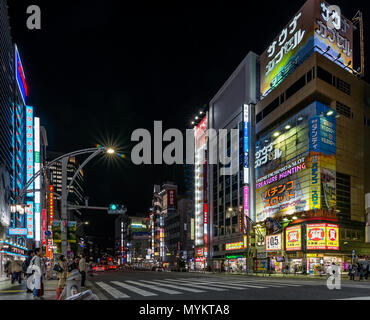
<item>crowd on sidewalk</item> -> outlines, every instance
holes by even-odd
[[[41,248],[37,248],[34,250],[29,250],[27,254],[27,258],[22,262],[13,258],[5,265],[5,269],[7,276],[11,281],[12,286],[17,282],[20,286],[23,280],[25,281],[27,294],[32,294],[35,300],[43,300],[44,292],[44,282],[51,279],[53,271],[55,271],[59,280],[56,291],[56,299],[60,298],[64,288],[65,288],[68,276],[72,271],[77,270],[81,275],[81,287],[85,287],[86,275],[88,266],[85,259],[85,257],[82,253],[78,258],[68,260],[64,255],[61,255],[56,263],[54,264],[43,257]]]

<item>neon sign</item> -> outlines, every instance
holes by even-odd
[[[244,248],[244,242],[238,242],[234,243],[230,243],[226,244],[226,251],[231,251],[240,250]]]
[[[26,109],[26,161],[27,171],[26,169],[27,175],[27,183],[31,180],[34,174],[34,137],[33,116],[33,107],[27,106]],[[34,188],[34,182],[32,182],[29,186],[27,190],[33,190]]]
[[[27,238],[29,239],[33,239],[34,237],[34,205],[33,201],[27,201],[26,213],[27,221]]]
[[[35,156],[34,163],[35,173],[39,172],[41,168],[40,159],[40,119],[36,117],[34,119],[34,146],[35,150],[34,154]],[[35,241],[41,241],[41,196],[40,191],[35,192]],[[35,189],[40,190],[41,186],[41,176],[39,175],[35,180]]]
[[[24,104],[26,104],[26,99],[28,96],[28,87],[26,82],[26,78],[24,72],[19,54],[17,46],[15,44],[15,59],[16,81]]]

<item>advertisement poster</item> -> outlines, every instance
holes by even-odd
[[[306,226],[307,230],[307,250],[325,250],[326,248],[326,224],[310,224]]]
[[[277,234],[279,235],[266,236],[266,250],[267,252],[276,251],[281,251],[282,249],[282,234]]]
[[[271,217],[277,216],[288,216],[295,213],[317,209],[335,209],[336,203],[336,112],[322,103],[314,102],[267,134],[259,138],[256,143],[256,222],[261,222]]]
[[[339,251],[339,226],[337,225],[331,224],[327,224],[326,229],[326,244],[327,250],[334,250]]]
[[[260,72],[261,76],[260,84],[262,97],[266,96],[315,51],[322,54],[326,52],[325,57],[334,61],[339,65],[344,68],[353,60],[353,23],[342,16],[340,20],[340,25],[335,25],[335,29],[332,30],[328,28],[328,23],[331,13],[328,2],[320,0],[309,0],[304,5],[292,18],[285,27],[269,45],[266,51],[261,54],[260,62],[261,68]],[[339,58],[335,60],[340,55]]]
[[[240,250],[244,248],[244,242],[239,242],[235,243],[230,243],[226,244],[226,251],[231,251]]]
[[[297,251],[301,250],[302,246],[302,237],[301,226],[299,225],[300,226],[295,226],[287,228],[286,229],[286,251]]]

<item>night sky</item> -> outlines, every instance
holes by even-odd
[[[18,0],[8,0],[9,12],[13,41],[17,43],[31,94],[28,104],[33,106],[48,134],[49,151],[68,152],[114,141],[122,152],[129,156],[132,147],[131,134],[136,128],[145,128],[153,133],[153,120],[164,121],[164,128],[176,128],[183,130],[189,126],[192,119],[202,106],[208,103],[251,49],[260,55],[306,1],[256,1],[252,7],[241,6],[240,2],[225,1],[223,5],[212,2],[167,3],[156,1],[128,6],[127,1],[98,0],[66,0],[62,1]],[[86,193],[90,198],[90,205],[106,206],[113,201],[126,204],[130,215],[147,212],[151,204],[153,185],[169,180],[179,184],[180,194],[185,192],[183,166],[134,166],[128,159],[112,163],[98,159],[90,163],[85,169]],[[365,38],[370,37],[367,27],[370,16],[367,2],[356,0],[336,0],[334,4],[338,4],[347,18],[353,17],[359,9],[363,11],[365,22]],[[100,235],[113,232],[113,218],[101,211],[87,217],[92,222],[88,232]],[[26,7],[33,4],[40,5],[42,12],[42,29],[30,31],[26,27]],[[370,52],[368,40],[365,53]]]

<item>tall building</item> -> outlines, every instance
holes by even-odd
[[[85,185],[84,178],[84,173],[81,169],[74,182],[69,190],[69,194],[68,201],[74,204],[79,205],[84,204],[84,189]],[[50,166],[51,179],[51,183],[54,187],[54,191],[60,195],[62,191],[62,166],[61,162],[57,162]],[[67,167],[67,186],[68,186],[80,165],[75,157],[70,157]],[[48,161],[51,161],[63,155],[62,153],[48,151],[47,153]]]
[[[154,185],[154,191],[152,203],[152,211],[150,216],[151,232],[151,240],[152,258],[156,263],[164,266],[169,265],[170,261],[171,251],[168,247],[168,244],[171,248],[173,246],[172,242],[166,244],[165,236],[166,232],[166,222],[170,220],[173,215],[176,214],[176,204],[177,186],[171,182],[167,182],[162,185]],[[169,233],[171,232],[167,229]]]
[[[330,12],[328,3],[320,0],[308,0],[260,57],[251,52],[211,101],[208,116],[208,129],[239,129],[239,136],[230,133],[216,143],[216,148],[210,149],[213,141],[208,141],[209,154],[225,149],[225,157],[238,152],[235,163],[225,166],[222,161],[215,165],[208,165],[208,196],[210,207],[210,237],[208,265],[218,269],[244,269],[260,271],[273,270],[280,272],[286,268],[304,273],[315,274],[326,265],[334,262],[345,270],[351,261],[370,257],[370,245],[365,242],[366,218],[365,195],[370,193],[370,165],[369,160],[370,144],[370,86],[361,79],[362,68],[356,70],[353,57],[354,43],[354,29],[352,21],[338,15],[333,26],[328,24]]]

